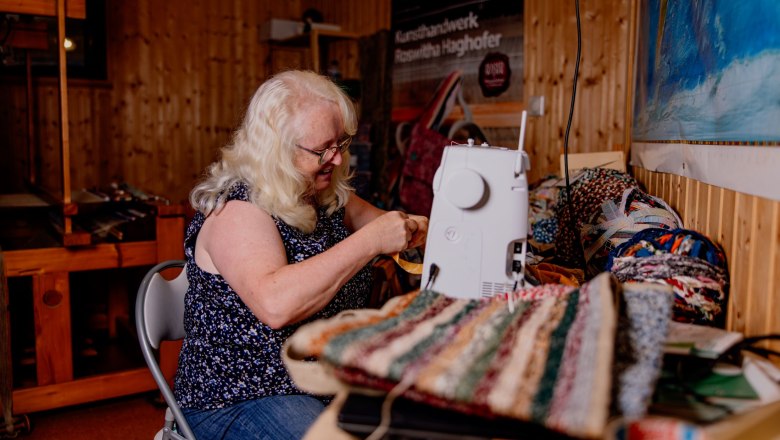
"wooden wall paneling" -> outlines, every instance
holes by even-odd
[[[737,263],[735,259],[734,249],[736,241],[736,220],[735,216],[736,206],[736,192],[722,188],[722,192],[720,200],[722,213],[720,222],[718,226],[718,233],[716,239],[723,247],[727,257],[730,277],[738,267]],[[730,294],[727,318],[727,327],[733,328],[734,304],[732,291],[730,286]],[[734,284],[731,280],[729,284]]]
[[[59,124],[57,96],[57,89],[49,83],[38,87],[39,91],[35,106],[38,110],[36,126],[40,128],[38,139],[37,154],[40,161],[38,165],[38,180],[42,189],[58,196],[62,194],[61,153],[59,147]]]
[[[214,61],[220,50],[226,45],[220,35],[219,29],[220,15],[220,6],[223,2],[207,2],[207,15],[206,19],[207,27],[204,29],[207,39],[204,46],[207,47],[204,70],[205,76],[203,79],[206,86],[207,95],[207,101],[203,103],[207,111],[207,117],[208,123],[206,133],[209,144],[222,144],[219,139],[221,104],[221,98],[226,95],[226,91],[222,89],[224,85],[220,76],[220,70],[218,64]]]
[[[213,105],[209,89],[211,85],[208,80],[208,57],[203,55],[208,44],[209,36],[207,30],[210,25],[210,18],[207,3],[212,3],[206,1],[201,3],[197,16],[193,18],[192,24],[187,30],[191,38],[189,44],[195,49],[191,52],[193,59],[193,79],[196,83],[197,90],[195,94],[197,104],[193,110],[196,115],[198,123],[196,150],[194,155],[196,159],[195,164],[198,174],[202,172],[206,165],[216,159],[216,151],[219,147],[212,138],[211,115],[209,106]]]
[[[116,171],[117,176],[143,188],[143,183],[137,180],[142,171],[133,169],[132,164],[138,162],[138,156],[149,157],[144,149],[149,134],[144,125],[145,106],[143,102],[148,102],[147,85],[149,62],[149,48],[151,41],[148,32],[150,14],[147,2],[139,1],[131,5],[120,2],[116,5],[122,7],[121,13],[122,20],[119,28],[125,31],[126,46],[117,55],[112,79],[115,89],[121,97],[122,106],[115,120],[120,129],[119,136],[114,139],[120,159]],[[152,167],[151,163],[147,166]]]
[[[674,184],[672,188],[674,201],[681,219],[682,219],[684,224],[686,224],[684,216],[685,204],[685,195],[686,181],[683,177],[675,175],[673,180]]]
[[[575,116],[576,128],[572,134],[571,142],[578,145],[578,152],[585,152],[598,151],[597,138],[592,134],[601,133],[599,121],[603,117],[602,110],[606,110],[607,104],[603,102],[601,91],[606,88],[599,87],[600,83],[605,86],[605,78],[600,67],[604,57],[604,49],[605,41],[602,21],[604,17],[601,10],[602,5],[595,5],[592,9],[581,10],[582,43],[589,46],[588,53],[581,57],[579,82],[577,92],[584,105],[580,106]],[[572,3],[560,2],[574,11]],[[571,25],[577,21],[568,20],[564,23]],[[575,56],[571,56],[572,63],[576,61]]]
[[[712,200],[714,188],[710,185],[705,183],[700,183],[697,198],[698,205],[697,210],[701,218],[699,231],[705,235],[712,238],[717,237],[713,230],[713,229],[717,220],[717,211],[713,209],[713,202]]]
[[[683,207],[687,220],[688,228],[699,231],[701,230],[701,217],[698,210],[698,202],[697,197],[699,193],[699,187],[701,183],[692,179],[685,178],[686,192],[686,196],[684,208]]]
[[[113,9],[113,13],[106,14],[106,34],[108,51],[107,62],[108,77],[112,87],[109,98],[111,113],[102,117],[106,125],[107,137],[101,141],[101,148],[108,160],[105,173],[110,177],[121,176],[123,165],[129,158],[125,158],[129,152],[126,147],[130,133],[126,126],[130,123],[130,112],[133,104],[132,90],[124,85],[129,83],[131,72],[125,72],[123,67],[133,56],[132,49],[137,31],[137,21],[134,14],[127,16],[132,3],[110,0],[106,7],[109,11]],[[104,184],[107,182],[96,182],[96,184]]]
[[[731,323],[730,327],[737,331],[746,332],[750,297],[748,288],[750,283],[748,269],[751,264],[751,242],[750,237],[752,208],[752,197],[737,192],[735,206],[735,222],[734,239],[730,269],[731,287],[730,291],[732,307]]]
[[[392,14],[391,0],[381,0],[369,2],[361,0],[301,0],[300,5],[301,12],[309,8],[314,8],[322,12],[325,22],[341,25],[343,31],[356,33],[360,35],[370,35],[382,29],[390,29]]]
[[[777,291],[778,286],[774,284],[775,277],[773,272],[777,270],[776,263],[778,247],[769,245],[777,234],[777,227],[778,203],[759,197],[753,197],[753,219],[750,234],[752,240],[756,242],[752,249],[751,262],[748,275],[750,280],[749,289],[751,300],[749,304],[747,326],[747,332],[754,335],[759,334],[780,333],[780,322],[777,318],[777,310],[772,308],[773,303],[772,293]]]
[[[239,81],[236,82],[237,89],[235,95],[236,107],[240,111],[233,117],[233,121],[240,121],[241,112],[245,108],[257,87],[265,76],[265,55],[261,53],[261,47],[266,49],[268,45],[261,45],[259,38],[259,28],[262,23],[258,3],[253,1],[242,1],[235,4],[233,12],[232,33],[236,42],[237,51],[235,59],[231,60],[238,73]]]
[[[679,212],[674,206],[671,199],[673,184],[673,175],[671,174],[665,173],[664,176],[663,193],[659,195],[668,203],[670,207],[672,207],[679,216]]]
[[[3,159],[0,163],[0,187],[6,193],[17,193],[23,191],[26,172],[29,166],[27,155],[27,138],[26,125],[27,115],[30,111],[25,95],[24,84],[21,80],[16,82],[4,81],[0,84],[0,102],[5,104],[0,106],[0,144],[3,148]]]
[[[142,178],[137,181],[147,187],[147,183],[157,179],[167,183],[172,181],[175,170],[175,158],[181,150],[181,125],[176,123],[177,117],[183,116],[176,102],[182,95],[181,84],[173,80],[175,67],[182,65],[182,54],[188,50],[177,50],[173,41],[176,23],[180,21],[179,8],[172,8],[172,2],[162,2],[154,7],[156,11],[151,14],[150,47],[149,109],[152,116],[150,131],[149,147],[151,154],[149,160],[155,165],[145,169]],[[184,75],[176,75],[182,79]]]
[[[633,171],[633,175],[636,180],[640,183],[642,188],[646,191],[649,191],[648,186],[648,177],[649,175],[643,169],[639,168],[635,168]]]
[[[205,148],[203,108],[204,104],[204,91],[205,85],[200,82],[202,62],[202,58],[198,55],[204,44],[203,36],[197,24],[202,21],[204,5],[202,1],[198,1],[190,8],[177,8],[179,21],[172,24],[176,37],[172,42],[172,50],[178,51],[181,62],[180,66],[175,66],[170,80],[179,84],[180,113],[171,115],[180,126],[182,131],[180,144],[171,145],[176,151],[176,158],[179,163],[177,177],[171,184],[189,190],[202,172],[203,157],[212,153],[214,148]],[[165,196],[175,200],[183,200],[186,196],[185,191],[175,192],[167,188]]]
[[[107,88],[100,86],[90,86],[79,84],[69,88],[70,98],[71,152],[70,169],[71,167],[72,188],[76,190],[97,186],[105,183],[111,178],[107,166],[113,159],[107,156],[107,151],[104,146],[109,136],[107,117],[111,114],[110,94]]]
[[[554,127],[550,120],[562,110],[563,93],[553,94],[560,79],[553,78],[552,69],[545,69],[545,61],[555,60],[549,54],[545,54],[545,48],[555,47],[554,22],[550,16],[551,5],[558,2],[546,2],[526,1],[524,5],[524,31],[523,98],[526,102],[530,96],[538,95],[545,96],[545,111],[548,117],[528,118],[528,126],[526,148],[531,164],[531,168],[528,174],[529,181],[535,181],[544,176],[544,170],[554,169],[557,174],[558,158],[561,152],[553,130],[563,130],[562,126]]]
[[[695,213],[689,209],[691,201],[690,197],[692,182],[688,179],[684,177],[681,177],[679,182],[678,204],[680,207],[681,217],[687,229],[691,227]]]
[[[723,223],[723,216],[724,189],[714,186],[710,186],[710,197],[708,223],[706,233],[712,240],[721,244],[722,246],[721,235],[721,226]]]
[[[625,137],[626,96],[628,60],[625,59],[629,49],[628,27],[631,2],[624,0],[617,2],[600,0],[581,4],[582,52],[576,104],[569,137],[569,152],[609,151],[623,148],[622,144]],[[545,116],[529,119],[528,150],[532,166],[529,178],[532,182],[552,172],[559,173],[558,158],[562,152],[571,99],[573,75],[577,45],[575,9],[573,4],[540,0],[525,1],[524,91],[524,101],[531,96],[544,95],[546,101]]]

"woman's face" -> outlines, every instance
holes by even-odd
[[[330,102],[319,100],[311,103],[307,103],[297,117],[300,130],[299,146],[295,161],[295,165],[297,169],[312,180],[314,191],[319,192],[328,188],[330,184],[333,170],[343,162],[343,155],[338,151],[330,156],[329,160],[319,164],[320,157],[304,149],[319,152],[334,147],[339,139],[343,137],[344,131],[338,106]]]

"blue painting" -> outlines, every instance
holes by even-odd
[[[637,51],[637,75],[634,111],[633,137],[635,141],[699,142],[780,144],[780,0],[642,0]]]

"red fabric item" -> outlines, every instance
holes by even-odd
[[[450,139],[436,131],[428,129],[420,124],[416,124],[412,131],[410,142],[406,154],[399,191],[399,199],[402,207],[408,212],[413,214],[429,216],[431,211],[433,198],[432,182],[434,175],[440,164],[444,147],[451,143]]]

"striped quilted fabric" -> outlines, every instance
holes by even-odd
[[[310,352],[334,367],[338,376],[349,383],[388,390],[394,387],[405,388],[404,396],[432,404],[488,416],[497,415],[535,421],[555,430],[577,436],[598,436],[603,432],[609,413],[616,316],[609,274],[602,274],[578,289],[561,285],[543,285],[522,291],[516,297],[514,310],[510,311],[506,298],[454,299],[429,290],[410,294],[366,319],[324,324],[318,331],[320,337]]]

